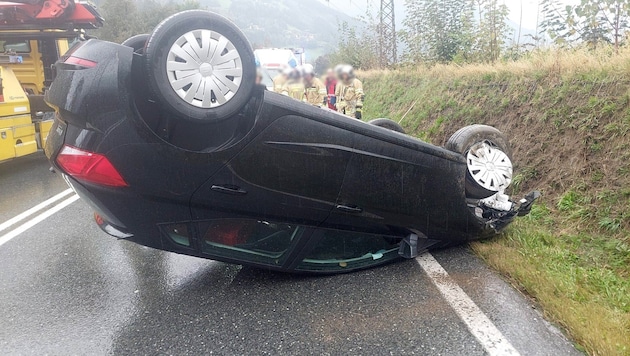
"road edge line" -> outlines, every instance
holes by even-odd
[[[493,356],[512,355],[520,355],[520,353],[515,349],[494,324],[450,276],[447,272],[430,253],[426,253],[416,258],[416,261],[426,273],[450,306],[451,306],[473,335],[480,343],[489,355]]]
[[[23,220],[37,212],[61,199],[74,191],[71,189],[67,189],[44,201],[36,205],[0,224],[0,232],[3,231],[17,223]]]
[[[79,199],[79,196],[76,194],[56,205],[21,225],[4,235],[0,237],[0,246],[6,243],[15,237],[26,231],[36,225]]]

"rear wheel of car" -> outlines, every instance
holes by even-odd
[[[121,44],[125,46],[133,48],[134,52],[137,53],[141,54],[144,52],[144,48],[150,36],[149,34],[140,34],[131,37],[127,39],[123,42]]]
[[[512,179],[511,149],[507,137],[500,131],[493,127],[484,125],[470,125],[459,130],[449,138],[445,148],[451,151],[462,154],[466,159],[467,166],[466,193],[468,198],[479,199],[487,198],[508,187]]]
[[[149,84],[156,101],[162,103],[165,108],[179,118],[196,122],[216,122],[229,118],[243,108],[250,98],[255,82],[256,69],[253,51],[245,36],[232,22],[221,16],[211,12],[200,10],[191,10],[178,13],[162,21],[149,37],[145,50],[147,70]]]
[[[406,133],[402,127],[396,122],[390,119],[384,118],[379,118],[369,121],[368,123],[372,125],[378,126],[393,131],[405,134]]]

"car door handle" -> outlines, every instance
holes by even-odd
[[[356,206],[338,205],[337,204],[336,209],[347,213],[360,213],[364,210],[361,208]]]
[[[230,185],[212,185],[211,189],[218,192],[227,194],[238,195],[242,195],[247,194],[247,192],[239,187],[238,186]]]

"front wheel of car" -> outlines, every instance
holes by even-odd
[[[256,67],[252,48],[243,33],[229,20],[217,14],[201,10],[191,10],[178,13],[162,21],[149,37],[145,50],[147,70],[149,85],[155,100],[163,105],[165,109],[178,118],[195,122],[210,123],[227,119],[243,108],[250,98],[255,83]]]
[[[380,118],[369,121],[368,123],[372,125],[378,126],[393,131],[405,134],[406,133],[401,125],[400,125],[396,122],[390,119],[384,118]]]
[[[125,46],[133,48],[134,52],[139,54],[143,54],[145,45],[148,40],[150,36],[149,34],[141,34],[130,37],[121,43],[121,44]]]
[[[500,131],[493,127],[484,125],[470,125],[459,130],[449,138],[445,148],[451,151],[462,154],[466,159],[467,166],[466,187],[467,198],[478,199],[486,198],[506,189],[512,181],[513,168],[511,158],[511,149],[507,137]]]

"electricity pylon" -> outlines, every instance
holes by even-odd
[[[380,64],[383,68],[397,62],[397,45],[395,21],[394,0],[380,0],[380,6],[378,32]]]

